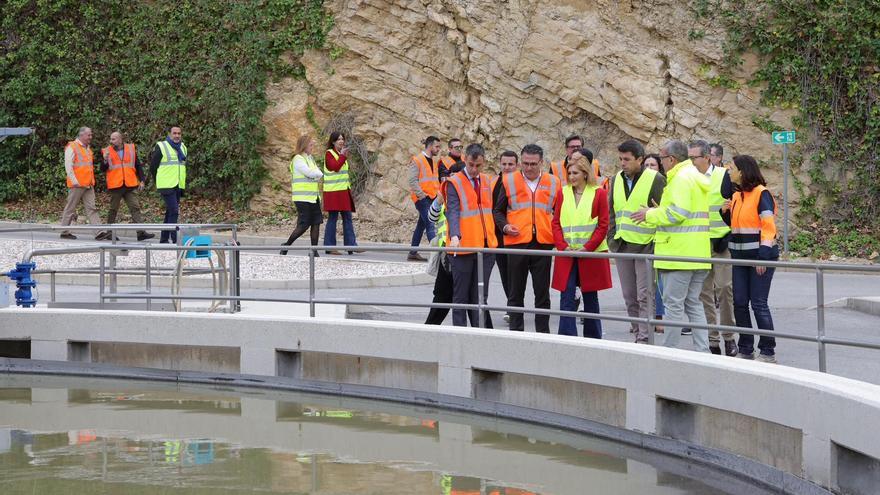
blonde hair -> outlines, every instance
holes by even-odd
[[[576,167],[585,175],[585,184],[594,186],[598,184],[597,179],[593,170],[592,164],[587,160],[586,156],[582,155],[575,160],[569,162],[567,167],[566,172],[572,167]]]
[[[298,155],[304,154],[309,144],[314,139],[310,135],[304,134],[297,139],[295,150],[295,154]]]

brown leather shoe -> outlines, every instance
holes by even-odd
[[[420,254],[416,253],[412,253],[407,256],[407,261],[412,261],[425,262],[428,260],[420,255]]]

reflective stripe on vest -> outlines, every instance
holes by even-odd
[[[347,158],[338,172],[334,172],[328,169],[325,162],[323,169],[324,174],[323,183],[323,188],[324,192],[329,192],[342,191],[350,189],[349,166]],[[340,155],[333,149],[326,150],[337,160],[339,159]]]
[[[446,206],[444,203],[441,207],[440,213],[436,222],[435,223],[436,236],[438,239],[438,246],[442,247],[447,244],[448,232],[448,225],[446,217]]]
[[[317,202],[319,189],[318,184],[318,180],[310,178],[296,170],[294,164],[297,158],[304,160],[310,170],[319,170],[313,158],[309,155],[296,155],[289,165],[291,176],[291,197],[292,201],[315,203]]]
[[[417,165],[419,174],[418,173],[419,184],[421,189],[428,197],[433,198],[437,195],[439,188],[438,170],[433,164],[433,158],[430,162],[424,154],[420,154],[412,157],[412,161]],[[411,199],[415,202],[419,200],[415,193],[411,193]]]
[[[135,165],[136,161],[136,150],[134,144],[128,143],[123,145],[123,155],[121,158],[113,146],[109,146],[102,150],[103,155],[108,166],[108,170],[106,176],[107,189],[115,189],[123,187],[137,187],[140,182],[137,176]]]
[[[763,218],[774,215],[773,211],[758,212],[761,196],[766,187],[758,185],[752,191],[735,193],[731,201],[731,239],[729,245],[730,251],[739,251],[738,257],[757,257],[759,248],[763,244],[769,247],[776,246],[776,231],[766,232],[762,231]],[[746,251],[753,251],[751,254]]]
[[[709,228],[710,238],[719,238],[724,237],[731,230],[723,220],[721,214],[721,209],[725,201],[721,194],[721,186],[727,170],[722,167],[715,167],[712,173],[710,181],[710,190],[708,194],[709,208]]]
[[[508,202],[507,221],[519,229],[519,235],[504,235],[504,246],[528,243],[534,238],[541,244],[553,244],[553,236],[551,224],[554,206],[561,183],[557,177],[545,173],[540,176],[536,190],[532,192],[522,172],[518,171],[505,174],[503,182]]]
[[[74,175],[80,187],[90,187],[95,185],[93,155],[91,148],[84,147],[76,141],[72,141],[67,144],[73,151],[73,159],[72,166]],[[67,177],[67,187],[72,188],[74,183]]]
[[[709,179],[695,168],[689,159],[676,165],[667,175],[668,182],[659,206],[648,211],[646,221],[650,224],[657,225],[654,246],[655,254],[663,256],[677,256],[699,258],[711,258],[711,248],[708,234],[709,230],[708,198],[707,194]],[[655,268],[670,270],[711,270],[711,263],[702,263],[656,260],[654,264]],[[663,219],[665,214],[666,221],[674,224],[669,226],[659,225],[659,221],[652,223],[652,218]]]
[[[625,183],[626,179],[623,172],[619,173],[614,181],[613,202],[616,230],[614,239],[622,239],[628,243],[644,245],[650,244],[654,240],[655,229],[647,226],[637,224],[631,220],[630,216],[643,207],[648,206],[649,197],[657,172],[651,169],[646,168],[639,177],[627,199],[625,192]]]
[[[578,250],[583,248],[589,241],[598,224],[598,217],[593,216],[592,207],[598,186],[586,186],[579,203],[576,201],[572,186],[567,185],[562,188],[562,203],[560,215],[560,223],[566,243],[573,249]],[[604,238],[595,251],[607,251],[607,244]]]
[[[491,179],[485,174],[479,174],[480,188],[479,193],[475,191],[471,181],[463,171],[455,174],[448,179],[447,183],[452,185],[456,190],[460,204],[459,215],[460,247],[487,247],[494,248],[498,245],[495,233],[495,226],[492,213]]]
[[[156,174],[156,189],[165,189],[177,187],[181,189],[185,189],[186,183],[186,161],[180,161],[177,153],[167,141],[163,140],[156,143],[163,155]],[[181,148],[185,159],[188,155],[186,145],[181,142]]]

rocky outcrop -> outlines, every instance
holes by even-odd
[[[326,3],[337,19],[330,40],[343,51],[306,53],[307,83],[287,81],[269,88],[274,105],[265,116],[270,138],[265,155],[275,181],[286,184],[286,165],[296,136],[312,130],[304,111],[310,104],[319,123],[340,112],[354,112],[358,134],[376,154],[375,171],[369,192],[358,198],[359,219],[383,225],[383,240],[404,240],[409,234],[414,210],[406,192],[404,168],[410,156],[421,148],[419,142],[428,134],[482,142],[490,152],[490,162],[500,151],[535,142],[543,146],[551,159],[562,156],[562,138],[571,133],[581,134],[600,159],[605,176],[616,171],[616,145],[628,138],[636,138],[655,151],[668,138],[719,140],[729,156],[745,152],[772,161],[780,154],[769,142],[769,136],[751,123],[757,115],[787,124],[789,116],[759,106],[759,89],[742,84],[731,90],[710,81],[722,56],[723,34],[718,27],[704,26],[706,35],[691,41],[687,33],[697,23],[684,1],[556,0],[398,0],[334,0]],[[255,205],[286,204],[288,194],[270,181]],[[754,61],[746,60],[740,83],[755,69]]]

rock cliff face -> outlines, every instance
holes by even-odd
[[[327,3],[336,20],[331,42],[343,49],[337,58],[324,51],[307,53],[303,61],[307,69],[306,82],[286,81],[268,88],[273,105],[264,116],[270,136],[264,153],[273,177],[253,206],[260,209],[289,204],[287,166],[298,134],[313,131],[305,113],[310,105],[319,124],[342,112],[352,112],[357,123],[356,132],[376,155],[374,174],[369,192],[358,198],[359,220],[383,226],[379,240],[405,240],[411,231],[414,210],[406,192],[405,165],[426,135],[455,136],[487,145],[490,164],[504,148],[518,150],[529,141],[539,143],[552,160],[563,156],[562,138],[571,133],[581,134],[601,162],[604,176],[617,171],[616,144],[635,137],[655,152],[666,139],[704,139],[723,142],[728,159],[736,153],[748,153],[769,161],[778,161],[779,151],[770,144],[768,135],[751,124],[756,115],[787,123],[790,116],[759,106],[759,88],[726,89],[710,82],[722,54],[723,33],[718,26],[697,26],[687,2],[654,0],[508,0],[333,0]],[[739,75],[743,83],[756,63],[747,59]],[[691,28],[705,30],[705,37],[690,41],[687,33]],[[777,182],[771,170],[768,179]]]

